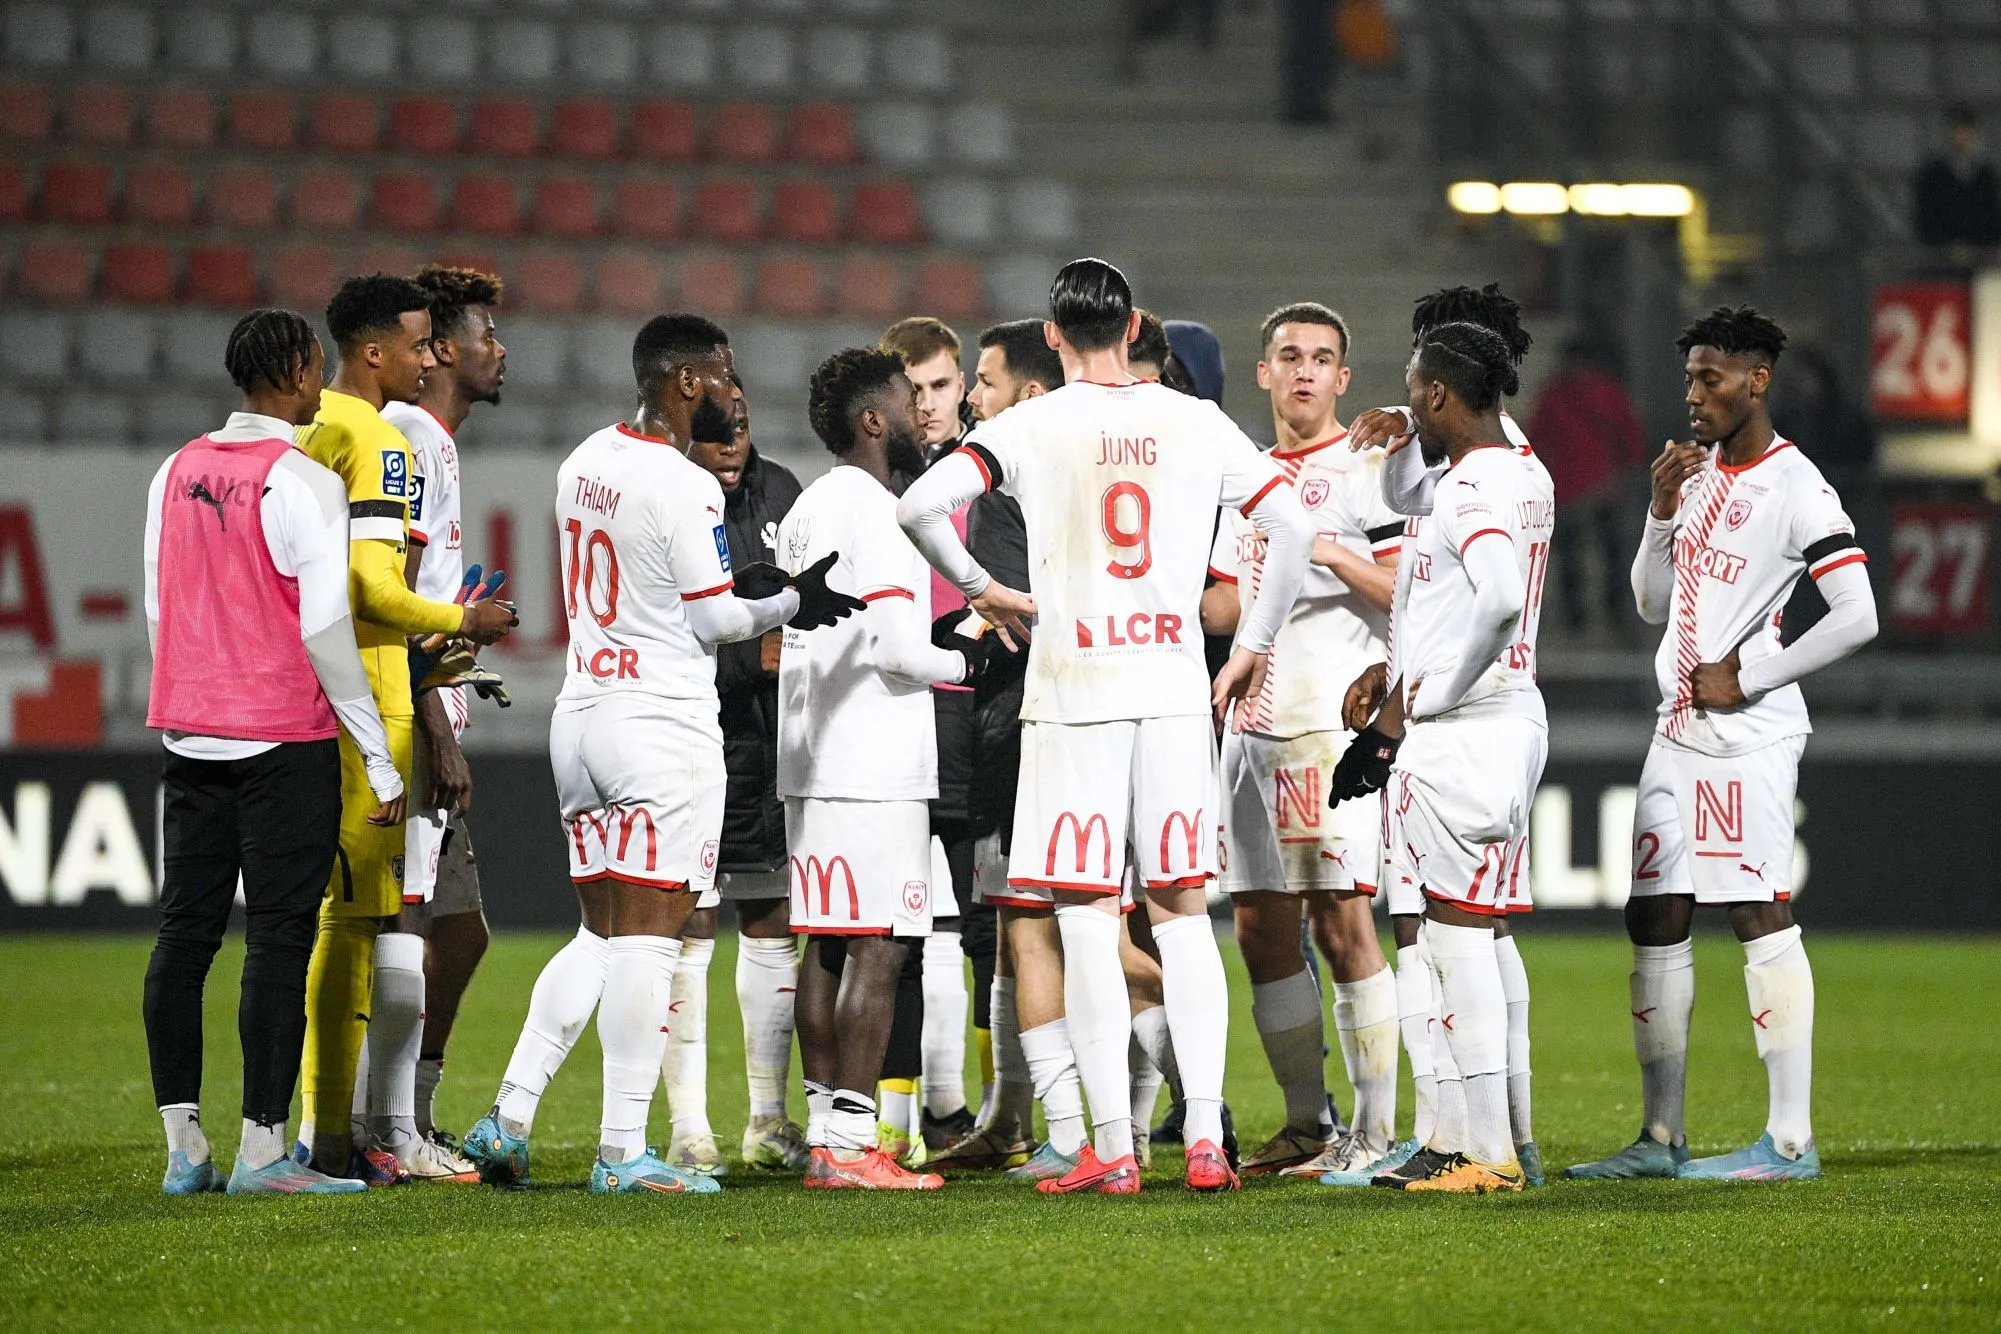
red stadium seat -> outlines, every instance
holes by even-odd
[[[513,178],[495,173],[484,173],[462,177],[453,186],[451,226],[457,230],[487,235],[512,235],[519,227],[518,192]]]
[[[443,247],[433,257],[437,262],[448,267],[470,268],[485,273],[498,274],[502,272],[502,266],[493,252],[475,247],[460,245]]]
[[[16,285],[21,294],[32,299],[53,302],[77,302],[87,298],[90,290],[90,257],[83,245],[58,241],[27,242],[22,248]]]
[[[331,230],[351,230],[358,224],[360,209],[359,187],[353,176],[343,170],[324,170],[304,173],[295,181],[292,192],[291,219],[296,226]]]
[[[171,300],[174,292],[172,256],[164,245],[142,242],[123,242],[110,245],[105,249],[99,282],[101,294],[113,299],[137,303],[163,303]]]
[[[840,225],[833,189],[823,181],[791,181],[780,185],[774,194],[772,210],[772,232],[779,239],[799,242],[825,244],[839,240]]]
[[[332,152],[347,153],[367,153],[375,150],[379,142],[378,110],[374,99],[361,94],[326,91],[316,97],[311,107],[308,138],[313,146]]]
[[[149,92],[145,116],[147,140],[155,146],[178,148],[207,148],[213,143],[215,128],[215,108],[211,95],[203,90],[175,87],[159,87]]]
[[[578,99],[560,102],[554,107],[548,149],[551,155],[592,159],[607,159],[618,153],[618,115],[610,103],[593,99]]]
[[[134,117],[133,99],[129,91],[122,88],[88,85],[72,89],[66,100],[63,119],[66,138],[71,141],[123,148],[131,142]]]
[[[840,314],[871,319],[891,319],[908,308],[904,300],[905,275],[901,266],[890,260],[871,256],[850,258],[842,267],[836,279],[836,300]]]
[[[171,227],[185,227],[192,224],[194,216],[194,195],[192,182],[187,172],[178,167],[154,163],[135,165],[127,175],[124,203],[125,216],[131,221]]]
[[[671,162],[692,162],[698,155],[693,110],[688,104],[677,102],[651,102],[633,108],[631,123],[631,153],[635,158]]]
[[[795,257],[769,257],[760,262],[755,281],[755,305],[761,313],[786,317],[808,317],[822,313],[825,307],[822,277],[811,260]]]
[[[390,147],[399,151],[428,155],[451,153],[456,148],[458,136],[456,112],[451,102],[441,97],[413,96],[396,99],[390,110]]]
[[[353,257],[349,272],[360,274],[384,273],[389,274],[409,274],[414,272],[424,260],[431,257],[427,254],[420,257],[419,252],[405,245],[388,243],[371,245]]]
[[[794,160],[817,165],[842,165],[859,159],[852,116],[846,107],[829,103],[807,103],[795,107],[790,118],[788,145],[789,154]]]
[[[110,221],[112,215],[110,177],[107,167],[91,164],[59,163],[47,166],[42,180],[40,214],[46,220],[77,224],[97,224]]]
[[[681,302],[684,307],[713,315],[737,314],[741,308],[741,279],[735,262],[727,256],[707,255],[685,257],[680,267]]]
[[[369,216],[376,224],[400,231],[427,232],[435,229],[438,220],[439,204],[437,182],[428,175],[410,172],[385,172],[375,178],[372,186]]]
[[[760,210],[756,188],[750,181],[737,179],[710,179],[698,185],[694,204],[693,230],[696,235],[719,241],[744,242],[757,239],[762,233]]]
[[[768,163],[778,156],[778,136],[775,118],[770,107],[760,103],[731,103],[717,108],[711,127],[709,146],[710,156],[721,161],[745,163]]]
[[[679,194],[676,185],[670,180],[633,179],[620,181],[616,187],[612,224],[613,230],[620,235],[636,239],[662,241],[675,239],[681,235]]]
[[[289,148],[294,144],[295,114],[292,101],[286,94],[274,92],[241,92],[230,95],[227,114],[227,141],[235,147],[272,150]]]
[[[41,143],[47,139],[51,120],[51,109],[47,90],[39,86],[16,85],[0,88],[0,138],[24,143]]]
[[[650,315],[659,312],[663,272],[659,262],[646,254],[616,253],[605,257],[598,263],[596,281],[596,304],[601,309],[625,314]]]
[[[507,277],[509,306],[518,305],[524,309],[564,313],[576,311],[581,303],[581,278],[575,261],[566,255],[543,252],[521,254]]]
[[[561,176],[543,178],[535,183],[532,229],[539,234],[569,238],[580,238],[595,235],[599,231],[597,190],[594,182],[584,177]]]
[[[18,223],[26,221],[29,215],[29,176],[23,164],[17,160],[0,159],[0,223]]]
[[[225,167],[215,170],[209,181],[207,210],[210,220],[221,226],[251,229],[265,229],[274,226],[276,221],[275,190],[270,172],[256,167]]]
[[[190,300],[223,307],[240,308],[254,305],[258,298],[259,287],[253,257],[247,248],[231,245],[197,246],[189,252],[183,281],[184,295]]]
[[[536,151],[539,138],[536,111],[531,103],[518,99],[488,98],[477,102],[472,106],[468,146],[472,152],[500,156],[519,157],[532,156]]]
[[[901,181],[878,181],[857,186],[853,195],[850,231],[855,240],[886,244],[908,244],[920,241],[923,236],[916,197],[908,183]]]
[[[316,313],[320,311],[335,289],[335,260],[332,251],[321,247],[291,247],[272,253],[269,264],[270,299],[279,305]]]
[[[981,268],[977,263],[966,259],[928,259],[919,268],[915,301],[917,307],[946,319],[965,319],[977,317],[984,309]]]

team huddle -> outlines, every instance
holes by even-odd
[[[1108,262],[1080,258],[1055,275],[1048,314],[983,333],[970,431],[928,404],[938,344],[841,350],[811,376],[810,425],[836,459],[747,553],[724,522],[743,477],[749,411],[725,330],[693,314],[654,318],[633,344],[638,410],[569,453],[553,492],[568,649],[549,742],[580,930],[544,967],[492,1109],[457,1141],[430,1112],[454,1015],[486,940],[466,823],[468,694],[507,697],[475,653],[513,623],[500,574],[462,565],[455,432],[475,402],[498,402],[506,355],[494,329],[499,281],[464,269],[351,280],[327,312],[342,368],[323,395],[319,345],[297,315],[259,311],[232,338],[231,374],[345,484],[353,621],[369,693],[340,700],[341,840],[307,974],[303,1124],[295,1148],[249,1105],[232,1190],[347,1191],[411,1178],[526,1187],[536,1107],[594,1013],[604,1058],[595,1192],[715,1193],[725,1173],[705,1119],[701,1017],[716,904],[732,892],[724,803],[739,775],[719,717],[718,661],[760,663],[775,693],[773,808],[782,811],[782,898],[737,889],[751,1118],[744,1165],[800,1173],[807,1189],[939,1190],[952,1172],[998,1171],[1047,1193],[1139,1193],[1160,1088],[1170,1088],[1188,1189],[1222,1192],[1259,1173],[1421,1192],[1515,1192],[1545,1179],[1531,1119],[1530,980],[1513,929],[1531,906],[1529,818],[1549,747],[1535,645],[1557,514],[1551,478],[1505,407],[1531,340],[1498,288],[1446,288],[1416,303],[1404,405],[1339,422],[1351,331],[1328,305],[1286,304],[1264,323],[1258,368],[1278,442],[1263,450],[1195,387],[1189,363]],[[1712,311],[1680,338],[1694,440],[1663,449],[1631,582],[1642,618],[1668,627],[1658,655],[1659,721],[1640,781],[1627,918],[1644,1117],[1634,1144],[1564,1175],[1771,1180],[1819,1175],[1810,1121],[1813,978],[1789,904],[1797,769],[1809,725],[1797,681],[1871,639],[1876,613],[1852,523],[1812,462],[1772,429],[1765,402],[1785,333],[1745,306]],[[1751,1020],[1772,1093],[1766,1132],[1747,1150],[1692,1161],[1682,1120],[1696,904],[1724,905],[1744,949]],[[1230,895],[1258,1033],[1287,1110],[1278,1134],[1240,1156],[1223,1098],[1230,995],[1207,901],[1213,884]],[[155,1059],[173,1194],[220,1187],[197,1114]],[[984,827],[939,818],[958,716],[1002,737],[973,763],[993,793]],[[917,972],[959,1045],[924,1040],[923,1082],[950,1092],[915,1115],[904,1004]],[[958,1087],[964,1056],[963,922],[987,1089],[975,1115]],[[1330,1098],[1317,950],[1325,962],[1353,1117]],[[1831,610],[1790,636],[1780,611],[1804,571]],[[649,1146],[650,1105],[665,1081],[676,1129],[667,1154]],[[784,1112],[795,1031],[809,1116],[802,1130]],[[1412,1070],[1413,1133],[1396,1140],[1399,1044]],[[1395,935],[1393,968],[1374,930],[1380,892]],[[976,912],[997,928],[974,954]]]

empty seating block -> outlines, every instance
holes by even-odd
[[[21,85],[0,88],[0,138],[19,142],[36,143],[46,138],[51,123],[51,109],[47,89],[38,86]]]
[[[756,307],[766,314],[788,317],[806,317],[819,314],[824,308],[820,273],[811,261],[803,258],[773,256],[761,261],[756,276]]]
[[[161,164],[142,164],[132,168],[127,178],[125,196],[125,214],[130,220],[161,226],[184,227],[192,224],[194,213],[193,186],[188,174],[178,167]]]
[[[428,175],[406,172],[386,172],[376,178],[372,186],[370,215],[376,223],[399,231],[428,232],[436,227],[438,216],[438,195],[436,181]]]
[[[152,90],[148,97],[146,115],[146,134],[150,143],[161,147],[188,148],[206,148],[214,138],[214,104],[209,94],[200,90],[186,88],[162,87]]]
[[[681,302],[688,308],[714,315],[736,314],[741,308],[741,279],[734,261],[726,255],[689,256],[682,261],[680,272]]]
[[[455,229],[489,235],[506,235],[514,233],[518,226],[518,201],[515,183],[511,177],[498,174],[480,174],[460,178],[453,187],[452,224]]]
[[[451,102],[441,97],[404,97],[396,100],[390,109],[390,146],[400,151],[429,155],[450,153],[457,144],[456,112]]]
[[[273,226],[276,220],[275,189],[270,173],[260,168],[226,167],[217,170],[209,180],[208,215],[217,225],[250,229],[264,229]]]
[[[733,86],[754,91],[776,91],[788,88],[793,79],[794,44],[792,30],[776,25],[741,25],[730,28],[728,40],[728,72]]]
[[[920,265],[915,301],[919,308],[947,319],[977,317],[984,307],[980,266],[972,261],[956,259],[931,259]]]
[[[355,179],[345,171],[328,171],[306,172],[296,180],[292,193],[291,217],[296,226],[333,230],[350,230],[357,224],[359,212],[359,191]]]
[[[564,176],[544,178],[535,184],[532,229],[543,235],[582,239],[598,232],[598,202],[595,184],[589,178]]]
[[[771,109],[762,103],[733,103],[718,107],[711,129],[710,153],[716,160],[744,163],[766,163],[777,157],[778,137]]]
[[[65,7],[53,4],[20,4],[9,6],[5,14],[5,46],[10,62],[38,66],[61,66],[69,63],[74,53],[77,35],[71,12]]]
[[[423,260],[433,257],[428,254],[420,255],[418,251],[404,245],[392,244],[375,244],[365,248],[352,258],[348,272],[359,274],[381,273],[407,275],[414,272]]]
[[[165,246],[144,242],[126,242],[110,245],[105,249],[100,279],[100,289],[104,295],[114,299],[138,303],[163,303],[171,300],[174,291],[172,258]]]
[[[25,297],[53,302],[76,302],[87,298],[90,286],[90,257],[83,246],[67,242],[30,242],[23,246],[17,270],[16,287]]]
[[[853,120],[846,107],[828,103],[808,103],[794,108],[790,120],[788,139],[789,155],[797,161],[819,165],[841,165],[858,159]]]
[[[72,90],[66,100],[63,119],[66,136],[76,142],[116,147],[125,146],[131,142],[134,110],[131,94],[126,89],[98,86],[84,86]]]
[[[836,280],[836,302],[841,314],[872,319],[889,319],[905,312],[903,269],[892,261],[877,257],[854,257],[843,265]]]
[[[605,87],[624,87],[632,82],[638,66],[639,47],[634,30],[624,23],[601,21],[585,21],[572,25],[569,34],[568,66],[570,74],[579,81]]]
[[[792,181],[780,185],[774,194],[772,210],[772,231],[775,236],[784,240],[822,244],[839,240],[840,226],[833,190],[826,183],[819,181]]]
[[[0,160],[0,222],[15,223],[26,221],[29,216],[29,174],[20,162],[11,160]]]
[[[731,179],[714,179],[700,183],[695,196],[693,230],[697,235],[718,241],[743,242],[757,239],[762,231],[757,191],[750,181]]]
[[[69,320],[54,312],[29,310],[15,306],[0,309],[0,367],[8,376],[39,380],[51,380],[61,377],[67,369],[70,345]]]
[[[663,276],[659,262],[645,254],[623,253],[606,256],[598,265],[596,284],[597,306],[602,309],[637,315],[652,315],[661,309],[659,299]]]
[[[161,348],[164,373],[171,378],[209,382],[220,365],[228,337],[235,323],[235,316],[198,309],[180,308],[165,316]]]
[[[557,312],[575,311],[580,305],[581,283],[577,265],[568,256],[548,253],[527,253],[518,258],[511,273],[507,275],[510,305],[517,303],[524,309]]]
[[[308,139],[316,147],[334,152],[357,153],[373,152],[378,142],[377,108],[373,99],[361,94],[327,91],[315,98],[309,117]]]
[[[610,103],[592,99],[560,101],[553,110],[549,146],[550,151],[558,156],[597,159],[609,158],[617,153],[619,140],[617,115]]]
[[[630,179],[620,181],[616,188],[613,212],[613,228],[618,234],[636,239],[661,241],[674,239],[680,235],[679,198],[675,183],[667,180]]]
[[[268,92],[238,92],[230,97],[227,116],[227,139],[234,146],[257,149],[281,149],[291,147],[294,139],[294,112],[291,99],[282,93]]]
[[[539,139],[536,113],[532,104],[521,100],[488,98],[475,103],[472,109],[468,145],[472,152],[499,156],[522,157],[534,155]]]
[[[253,257],[245,247],[231,245],[198,246],[189,252],[184,279],[184,292],[188,299],[212,305],[238,308],[255,304],[258,294],[258,285]]]
[[[270,255],[268,271],[270,296],[278,305],[318,313],[335,289],[335,260],[332,252],[322,247],[287,247]]]
[[[860,184],[854,191],[850,229],[855,239],[884,244],[909,244],[921,240],[923,235],[915,195],[907,183],[900,181],[883,181]]]
[[[86,14],[83,32],[83,47],[86,61],[94,67],[125,70],[145,70],[155,58],[157,31],[151,10],[125,5],[96,5]]]
[[[145,312],[128,309],[99,307],[85,312],[77,322],[77,353],[81,369],[92,378],[126,382],[146,379],[151,375],[157,354],[160,328],[159,317]]]
[[[634,157],[665,162],[690,162],[695,159],[697,150],[693,111],[687,104],[676,102],[653,102],[639,105],[632,111],[630,151]]]
[[[550,23],[533,19],[505,19],[492,26],[487,51],[488,61],[493,73],[505,80],[529,83],[543,83],[552,79],[557,72],[559,45],[556,28]]]
[[[407,48],[411,54],[411,62],[429,81],[464,83],[478,75],[478,40],[476,26],[471,19],[426,12],[407,21],[405,27]]]
[[[318,30],[313,15],[282,10],[266,10],[252,13],[247,22],[245,52],[252,67],[267,74],[282,76],[303,76],[312,72],[319,57]]]
[[[178,68],[200,72],[226,72],[233,67],[237,48],[237,29],[234,15],[209,9],[177,9],[165,32],[168,61]]]
[[[383,80],[396,74],[398,59],[398,25],[389,16],[376,14],[337,13],[330,21],[328,27],[328,55],[336,73],[348,79]]]
[[[48,166],[43,175],[40,205],[41,216],[52,221],[80,224],[108,223],[112,214],[109,170],[96,164],[59,163]]]

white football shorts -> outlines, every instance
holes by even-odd
[[[927,801],[882,801],[789,797],[784,800],[791,876],[790,926],[796,934],[929,936],[933,913],[932,852]]]
[[[609,877],[668,890],[688,890],[702,896],[698,906],[712,906],[726,783],[720,731],[713,708],[705,712],[654,696],[615,694],[573,705],[559,705],[551,720],[550,749],[573,882],[584,883]]]
[[[1373,895],[1379,882],[1382,831],[1379,800],[1358,799],[1327,807],[1327,785],[1352,733],[1325,730],[1284,740],[1254,733],[1226,733],[1222,745],[1221,779],[1223,823],[1221,886],[1226,892],[1269,891],[1353,891]]]
[[[1385,837],[1392,884],[1392,914],[1409,907],[1408,889],[1476,913],[1494,915],[1531,909],[1528,832],[1531,809],[1547,756],[1547,728],[1529,718],[1429,719],[1411,725],[1399,750],[1386,791]]]
[[[467,826],[462,815],[453,813],[447,821],[438,819],[442,811],[413,812],[406,823],[406,869],[404,899],[406,906],[426,905],[432,918],[475,912],[482,909],[477,867]]]
[[[1792,736],[1738,756],[1714,757],[1663,742],[1657,735],[1644,762],[1636,802],[1631,895],[1691,895],[1701,904],[1788,901],[1791,891],[1795,846],[1795,811],[1798,769],[1806,737]]]

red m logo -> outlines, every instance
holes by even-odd
[[[1107,822],[1103,814],[1093,814],[1082,823],[1074,813],[1066,811],[1059,815],[1052,830],[1046,854],[1045,877],[1054,878],[1059,841],[1066,826],[1071,830],[1075,849],[1075,874],[1081,876],[1085,873],[1093,831],[1104,838],[1101,878],[1109,881],[1112,850]]]
[[[836,856],[823,865],[818,857],[809,855],[802,864],[801,859],[795,855],[790,859],[802,909],[810,906],[810,882],[817,880],[820,901],[819,912],[821,916],[831,916],[831,889],[834,875],[837,869],[845,879],[851,921],[859,921],[859,900],[857,886],[850,866],[844,856]]]
[[[1169,856],[1170,836],[1178,825],[1185,836],[1187,869],[1192,874],[1199,871],[1200,828],[1203,820],[1203,811],[1198,809],[1191,819],[1185,812],[1170,812],[1164,820],[1161,832],[1159,852],[1160,866],[1164,875],[1171,869]]]
[[[657,855],[657,832],[649,812],[640,807],[616,808],[620,829],[616,852],[616,857],[621,860],[626,858],[630,842],[636,825],[642,820],[645,826],[646,852],[645,867],[648,872],[656,871]]]

